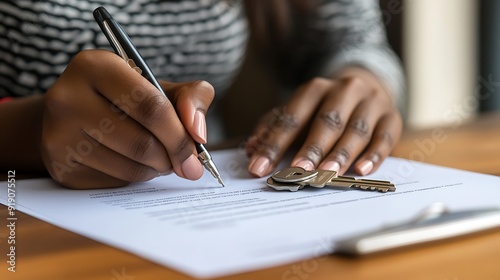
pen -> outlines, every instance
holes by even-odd
[[[431,205],[427,208],[415,218],[397,224],[366,232],[335,241],[333,250],[337,253],[352,255],[363,255],[414,245],[456,237],[496,228],[500,227],[500,208],[489,208],[462,210],[451,212],[441,203],[436,203]]]
[[[115,52],[124,59],[127,64],[139,73],[150,82],[162,93],[168,98],[149,67],[133,44],[129,37],[119,24],[109,13],[104,7],[99,7],[94,10],[93,14],[96,21],[105,35]],[[198,158],[203,165],[222,186],[225,186],[219,173],[214,163],[210,154],[202,144],[195,142],[196,149],[198,154]]]

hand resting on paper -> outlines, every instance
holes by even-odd
[[[302,167],[308,171],[316,168],[334,170],[343,174],[353,163],[355,171],[361,175],[366,175],[375,171],[390,153],[399,139],[402,129],[402,119],[387,90],[375,76],[366,70],[358,68],[349,68],[333,79],[316,78],[298,88],[290,100],[284,106],[274,109],[263,118],[248,141],[246,149],[250,159],[248,169],[254,176],[261,177],[271,173],[279,162],[284,154],[301,133],[306,132],[307,136],[300,149],[292,161],[291,165]]]

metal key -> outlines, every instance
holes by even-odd
[[[341,176],[337,176],[337,171],[321,170],[307,171],[299,167],[291,167],[275,172],[267,181],[267,185],[272,188],[278,190],[282,190],[297,191],[306,186],[321,188],[327,186],[346,189],[347,188],[353,188],[365,190],[385,192],[390,191],[395,191],[396,189],[394,185],[388,181],[361,179],[357,179],[353,177]]]

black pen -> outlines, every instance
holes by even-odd
[[[109,13],[104,7],[99,7],[94,10],[93,14],[95,19],[111,45],[116,53],[125,60],[127,64],[139,73],[150,82],[162,93],[168,98],[149,67],[133,44],[129,37],[119,24]],[[203,165],[222,186],[225,186],[215,165],[210,155],[206,149],[202,144],[195,142],[196,149],[198,153],[198,158]]]

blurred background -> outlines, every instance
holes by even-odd
[[[458,126],[478,114],[486,112],[500,110],[500,16],[500,0],[380,0],[380,6],[389,42],[402,61],[407,75],[407,99],[406,128],[426,128],[446,125]],[[232,106],[223,106],[222,110],[229,116],[241,115],[251,123],[240,120],[228,119],[227,125],[232,136],[246,134],[253,126],[258,116],[270,109],[277,100],[270,100],[265,92],[275,89],[263,70],[259,71],[260,64],[251,51],[246,59],[243,69],[223,104],[232,104]],[[259,106],[254,106],[255,102],[259,102]]]
[[[457,126],[475,115],[486,112],[500,110],[500,17],[500,0],[381,0],[380,4],[390,43],[403,61],[406,72],[408,85],[407,96],[407,126],[419,128],[447,125]]]

